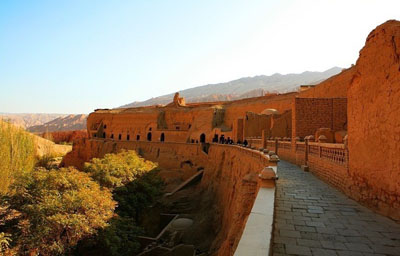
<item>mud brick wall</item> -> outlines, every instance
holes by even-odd
[[[294,110],[292,116],[293,123],[292,136],[293,138],[298,137],[304,137],[310,135],[314,135],[318,128],[330,128],[335,131],[346,129],[347,121],[347,99],[343,98],[295,98],[294,103]]]

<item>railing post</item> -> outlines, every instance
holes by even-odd
[[[305,152],[304,150],[305,154],[305,164],[307,167],[308,163],[308,160],[309,146],[308,147],[309,140],[307,137],[305,140]]]

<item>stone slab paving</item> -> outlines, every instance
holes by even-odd
[[[285,255],[316,255],[320,256],[329,255],[348,256],[395,255],[400,255],[400,224],[377,214],[355,202],[331,186],[323,182],[310,173],[304,172],[298,167],[285,161],[280,161],[278,169],[279,179],[277,183],[274,228],[274,234],[272,250],[274,256]]]

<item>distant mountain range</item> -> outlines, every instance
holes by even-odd
[[[342,68],[338,67],[334,67],[323,72],[312,72],[308,71],[298,74],[288,74],[284,75],[277,73],[270,76],[261,75],[259,76],[242,78],[225,83],[211,84],[196,87],[180,91],[179,92],[181,96],[185,97],[186,102],[190,103],[201,102],[224,101],[241,99],[246,98],[262,96],[266,93],[283,93],[297,90],[300,85],[309,84],[307,85],[317,84],[328,78],[341,72]],[[173,99],[174,93],[172,93],[140,102],[134,102],[121,106],[120,108],[136,107],[154,105],[162,104],[163,105],[170,103]]]
[[[15,125],[20,127],[27,128],[32,126],[41,125],[57,118],[67,116],[67,114],[57,114],[35,113],[23,113],[19,114],[9,113],[0,113],[0,119],[11,122]]]
[[[59,117],[44,124],[29,127],[27,130],[31,132],[47,132],[62,131],[81,130],[86,129],[86,125],[87,115],[84,114],[72,115],[73,114],[65,116]]]
[[[76,115],[60,114],[45,114],[41,113],[37,114],[28,113],[24,114],[20,114],[0,113],[0,119],[13,123],[14,125],[22,127],[26,129],[31,132],[40,133],[47,132],[60,131],[81,130],[86,129],[86,123],[87,115],[81,114]]]

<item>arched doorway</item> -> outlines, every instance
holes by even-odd
[[[150,141],[152,140],[152,135],[150,131],[147,135],[147,140]]]
[[[160,141],[163,142],[165,141],[165,137],[164,133],[161,133]]]
[[[206,141],[206,137],[204,133],[203,132],[200,136],[200,143],[205,143]]]

